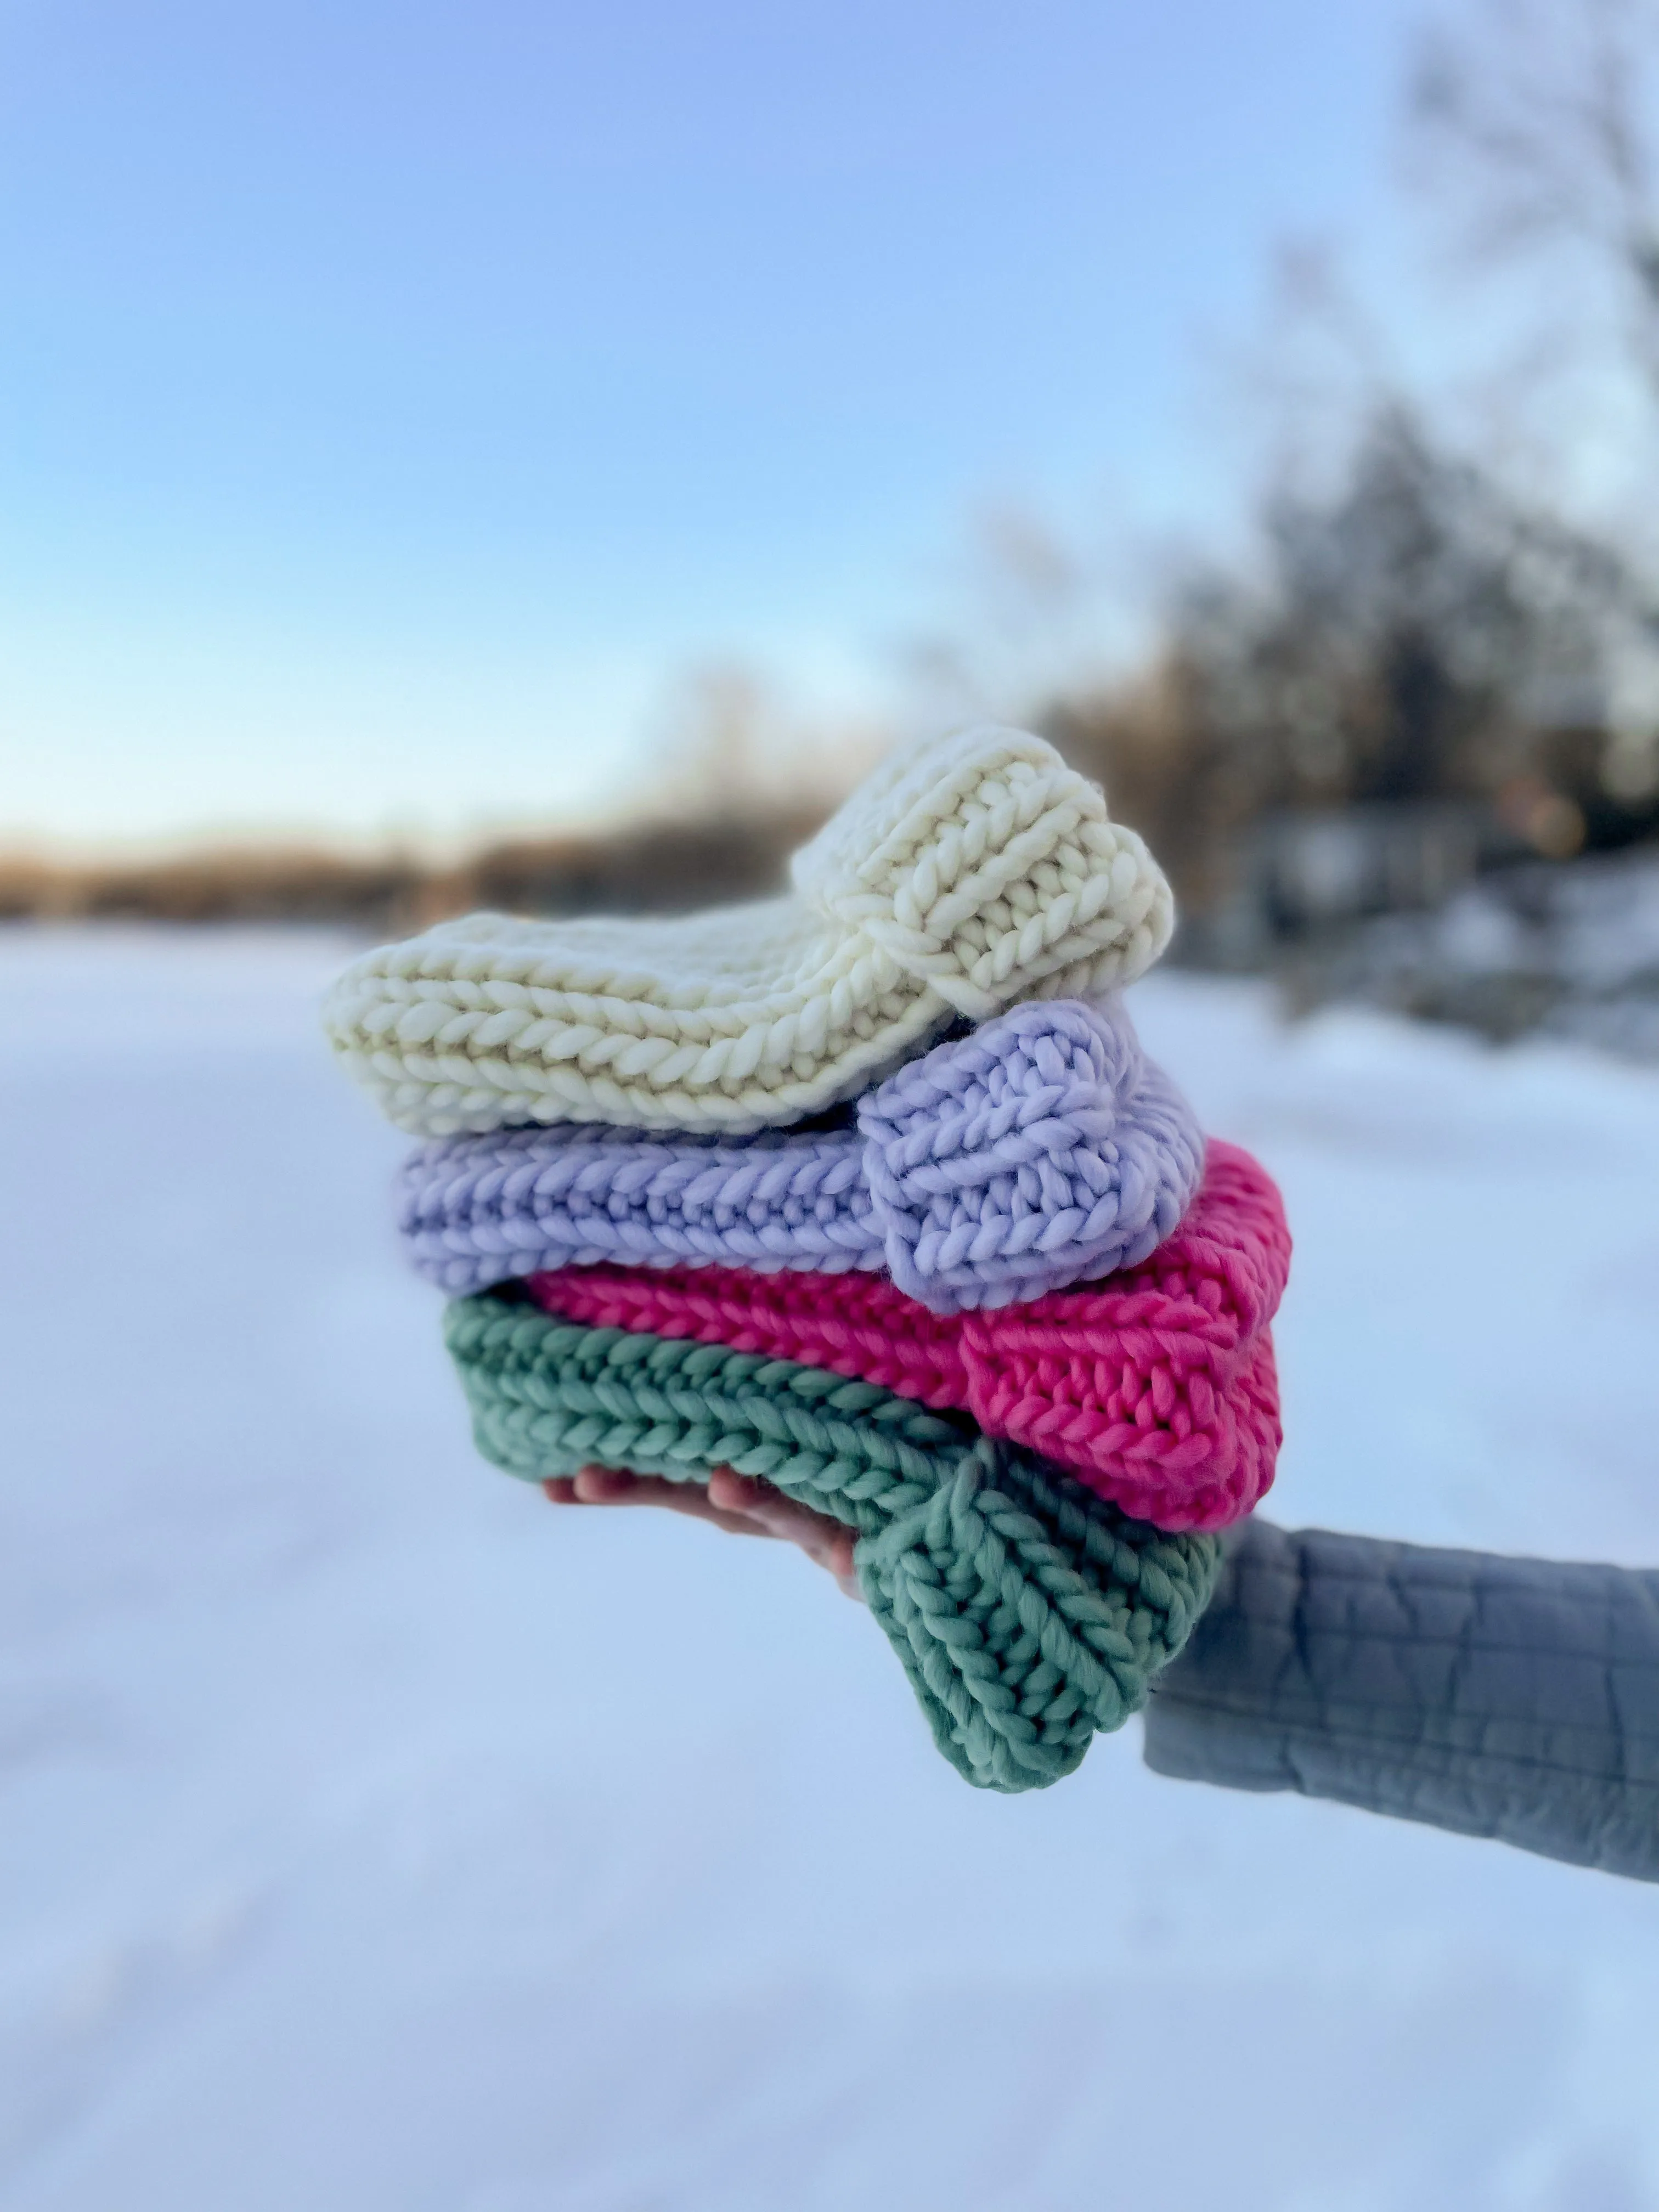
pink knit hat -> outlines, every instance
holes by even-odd
[[[1212,1139],[1204,1181],[1182,1225],[1144,1262],[1097,1281],[994,1310],[936,1316],[878,1274],[759,1273],[745,1268],[593,1266],[529,1276],[526,1287],[543,1310],[574,1322],[723,1345],[855,1376],[937,1408],[965,1410],[985,1432],[1035,1449],[1128,1513],[1167,1530],[1216,1529],[1246,1514],[1271,1485],[1280,1435],[1276,1374],[1269,1326],[1287,1279],[1291,1242],[1276,1185],[1240,1148]]]

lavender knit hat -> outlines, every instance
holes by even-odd
[[[856,1125],[732,1138],[572,1124],[453,1136],[422,1146],[400,1170],[398,1228],[416,1269],[450,1293],[471,1293],[503,1279],[570,1265],[721,1263],[762,1269],[886,1270],[901,1290],[938,1312],[1001,1306],[1139,1262],[1176,1228],[1201,1179],[1204,1143],[1188,1103],[1143,1050],[1121,1002],[1028,1001],[912,1062],[856,1102]]]

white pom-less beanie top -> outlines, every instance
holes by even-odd
[[[792,860],[792,895],[680,918],[523,920],[487,914],[453,921],[362,957],[333,986],[325,1012],[331,1042],[395,1123],[425,1136],[562,1121],[732,1133],[793,1122],[852,1096],[888,1073],[963,1017],[977,1023],[1018,999],[1092,997],[1135,980],[1164,950],[1174,920],[1169,884],[1139,835],[1110,821],[1103,793],[1038,737],[981,726],[904,750],[881,766]]]

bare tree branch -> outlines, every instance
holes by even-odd
[[[1656,97],[1659,95],[1659,6],[1645,0],[1477,0],[1467,23],[1430,28],[1419,43],[1408,89],[1411,135],[1424,181],[1437,198],[1447,190],[1462,200],[1460,228],[1476,255],[1503,261],[1545,248],[1573,251],[1620,304],[1637,367],[1659,400],[1659,199],[1655,187]]]

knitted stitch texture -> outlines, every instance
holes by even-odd
[[[854,1557],[862,1591],[903,1665],[942,1753],[971,1784],[1011,1792],[1046,1785],[1076,1769],[1095,1733],[1115,1729],[1145,1702],[1150,1680],[1184,1644],[1216,1580],[1220,1546],[1214,1537],[1167,1535],[1129,1520],[1036,1457],[872,1386],[787,1362],[653,1337],[557,1324],[528,1306],[484,1297],[449,1307],[445,1332],[467,1392],[480,1451],[508,1471],[536,1480],[598,1463],[696,1482],[722,1465],[765,1480],[860,1533]]]
[[[1269,1325],[1287,1279],[1290,1241],[1276,1186],[1247,1152],[1212,1139],[1204,1183],[1182,1226],[1146,1261],[1103,1281],[992,1312],[935,1316],[881,1277],[603,1267],[532,1275],[526,1286],[540,1307],[568,1321],[701,1341],[806,1363],[885,1387],[932,1407],[965,1410],[986,1433],[1039,1451],[1129,1513],[1165,1529],[1220,1528],[1246,1513],[1271,1485],[1280,1436],[1276,1375]]]
[[[367,955],[346,970],[328,996],[324,1019],[335,1048],[398,1125],[427,1136],[534,1122],[593,1121],[661,1129],[743,1131],[787,1124],[858,1093],[963,1017],[980,1022],[1022,998],[1096,997],[1142,974],[1167,944],[1174,916],[1168,884],[1138,835],[1109,821],[1102,793],[1039,738],[982,727],[904,752],[869,779],[792,862],[793,896],[693,917],[532,921],[477,915]]]
[[[758,1269],[886,1270],[900,1288],[937,1312],[1001,1305],[1139,1261],[1176,1229],[1200,1181],[1204,1144],[1190,1108],[1160,1069],[1147,1062],[1121,1004],[1026,1003],[910,1064],[857,1102],[857,1127],[722,1139],[574,1126],[447,1137],[416,1150],[399,1175],[398,1223],[418,1271],[450,1292],[475,1291],[512,1276],[574,1265],[744,1265]]]

